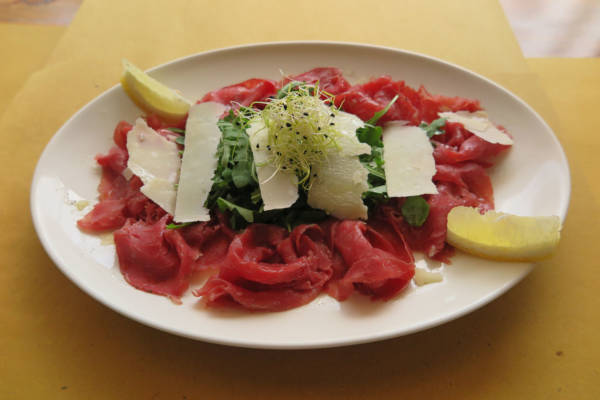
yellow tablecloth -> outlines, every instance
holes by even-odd
[[[0,54],[5,59],[0,68],[0,116],[23,84],[32,73],[41,68],[45,64],[46,60],[65,30],[63,26],[48,26],[13,24],[0,24]]]
[[[599,235],[600,200],[594,151],[600,147],[594,116],[600,103],[600,60],[524,60],[499,6],[495,1],[433,2],[384,0],[367,4],[321,0],[289,1],[158,2],[87,0],[41,70],[31,75],[18,94],[0,92],[0,101],[12,102],[0,120],[2,169],[0,173],[3,232],[0,243],[3,258],[0,279],[0,398],[148,399],[311,398],[447,398],[468,399],[547,398],[600,399],[599,290],[594,244]],[[525,280],[496,301],[464,317],[434,329],[389,341],[345,348],[305,351],[264,351],[222,347],[180,338],[137,324],[100,305],[67,280],[45,254],[33,230],[28,211],[29,187],[36,160],[53,133],[82,105],[116,82],[124,55],[144,68],[193,52],[243,43],[293,39],[319,39],[364,42],[409,49],[444,58],[486,75],[520,95],[550,121],[570,159],[573,187],[571,205],[559,250],[552,260],[541,263]],[[43,53],[51,41],[40,27],[37,40],[28,41],[19,51]],[[21,56],[16,45],[13,59],[32,71],[37,63]],[[1,39],[18,31],[17,26],[0,26]],[[11,69],[1,66],[0,76]]]

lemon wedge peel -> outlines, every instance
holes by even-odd
[[[121,79],[121,83],[125,91],[133,102],[145,112],[155,114],[167,122],[178,122],[184,119],[189,110],[191,103],[177,92],[148,75],[136,66],[127,60],[122,59],[123,73]]]
[[[452,209],[448,215],[447,229],[447,242],[462,251],[484,258],[502,261],[517,261],[524,262],[539,261],[551,256],[558,244],[562,227],[559,216],[544,216],[538,217],[520,216],[494,211],[481,214],[477,208],[459,206]]]

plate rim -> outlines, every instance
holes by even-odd
[[[82,282],[78,275],[62,265],[61,257],[49,242],[47,236],[42,234],[41,215],[37,215],[35,188],[42,174],[40,163],[47,154],[48,150],[60,134],[72,121],[98,101],[116,90],[121,84],[117,83],[91,99],[68,118],[52,136],[40,154],[33,174],[30,189],[30,210],[35,231],[46,253],[58,269],[81,290],[103,305],[129,319],[164,332],[187,338],[215,344],[246,348],[290,350],[295,349],[312,349],[342,347],[385,340],[408,335],[448,323],[482,307],[501,296],[524,279],[533,269],[535,264],[528,265],[511,281],[488,293],[477,301],[440,317],[431,318],[404,330],[393,329],[368,335],[361,335],[342,340],[298,341],[291,343],[278,343],[272,344],[257,340],[245,340],[225,339],[206,333],[191,335],[166,326],[161,326],[134,313],[105,297],[98,291]],[[560,220],[564,224],[570,204],[572,187],[570,167],[565,151],[554,131],[535,109],[514,93],[483,75],[461,66],[430,55],[408,50],[387,46],[363,43],[338,41],[299,40],[297,41],[280,41],[244,44],[213,49],[183,56],[149,68],[145,71],[150,73],[194,58],[239,51],[270,47],[308,46],[357,47],[368,50],[381,50],[419,58],[455,69],[484,81],[507,95],[530,112],[551,135],[553,143],[558,149],[565,167],[567,191],[565,203],[559,213]]]

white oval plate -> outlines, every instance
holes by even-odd
[[[531,265],[496,263],[457,253],[449,267],[420,259],[416,267],[430,267],[443,272],[443,282],[418,287],[413,284],[397,298],[388,302],[372,302],[358,295],[341,304],[324,295],[307,305],[290,311],[274,313],[251,313],[207,310],[197,305],[197,300],[188,292],[179,306],[164,298],[137,290],[125,283],[116,264],[114,245],[106,243],[106,238],[84,234],[77,229],[75,222],[91,208],[77,209],[78,199],[96,200],[100,172],[93,159],[95,154],[107,151],[112,144],[112,132],[118,120],[132,121],[141,114],[118,84],[88,104],[71,118],[50,141],[38,162],[31,189],[31,207],[34,224],[42,244],[56,265],[75,283],[94,298],[118,312],[144,324],[185,337],[222,344],[261,348],[320,348],[361,343],[404,335],[438,325],[476,309],[493,300],[521,280],[531,269]],[[255,77],[277,79],[286,74],[299,73],[318,66],[335,66],[343,69],[348,79],[357,81],[384,74],[403,80],[415,88],[422,84],[432,93],[479,99],[493,121],[506,127],[515,138],[514,148],[490,171],[498,210],[524,215],[559,215],[564,221],[570,194],[570,179],[567,161],[560,144],[547,124],[524,102],[495,83],[462,68],[430,57],[394,49],[356,44],[313,42],[293,42],[252,45],[207,52],[183,58],[152,69],[151,75],[170,86],[181,90],[188,99],[198,99],[208,91]]]

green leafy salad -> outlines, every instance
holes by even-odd
[[[316,167],[327,158],[328,151],[343,151],[344,140],[336,126],[336,119],[342,111],[333,104],[333,96],[319,89],[318,83],[313,85],[293,81],[284,86],[275,97],[266,102],[255,103],[250,107],[240,107],[237,111],[230,110],[228,114],[217,123],[222,135],[217,150],[218,163],[214,174],[212,187],[205,204],[208,209],[218,209],[231,215],[230,223],[233,229],[240,229],[252,223],[268,223],[283,226],[290,230],[301,224],[318,222],[328,218],[328,212],[310,206],[308,201],[310,188],[318,177]],[[260,148],[260,143],[253,144],[247,132],[249,127],[259,119],[268,133],[264,144],[270,155],[269,161],[279,171],[294,172],[297,181],[298,193],[297,199],[290,207],[265,210],[257,170],[262,164],[256,162],[252,151]],[[382,127],[375,125],[398,98],[397,95],[391,102],[355,131],[357,142],[370,146],[370,151],[358,156],[360,163],[368,173],[367,178],[368,189],[362,193],[362,201],[371,213],[377,205],[389,200],[387,193],[383,154]],[[406,198],[401,210],[406,221],[413,226],[420,226],[426,221],[430,208],[422,195]],[[429,124],[421,125],[429,138],[442,132],[446,120],[441,118]],[[167,225],[172,229],[189,225],[185,223]],[[177,143],[185,143],[182,136]]]

